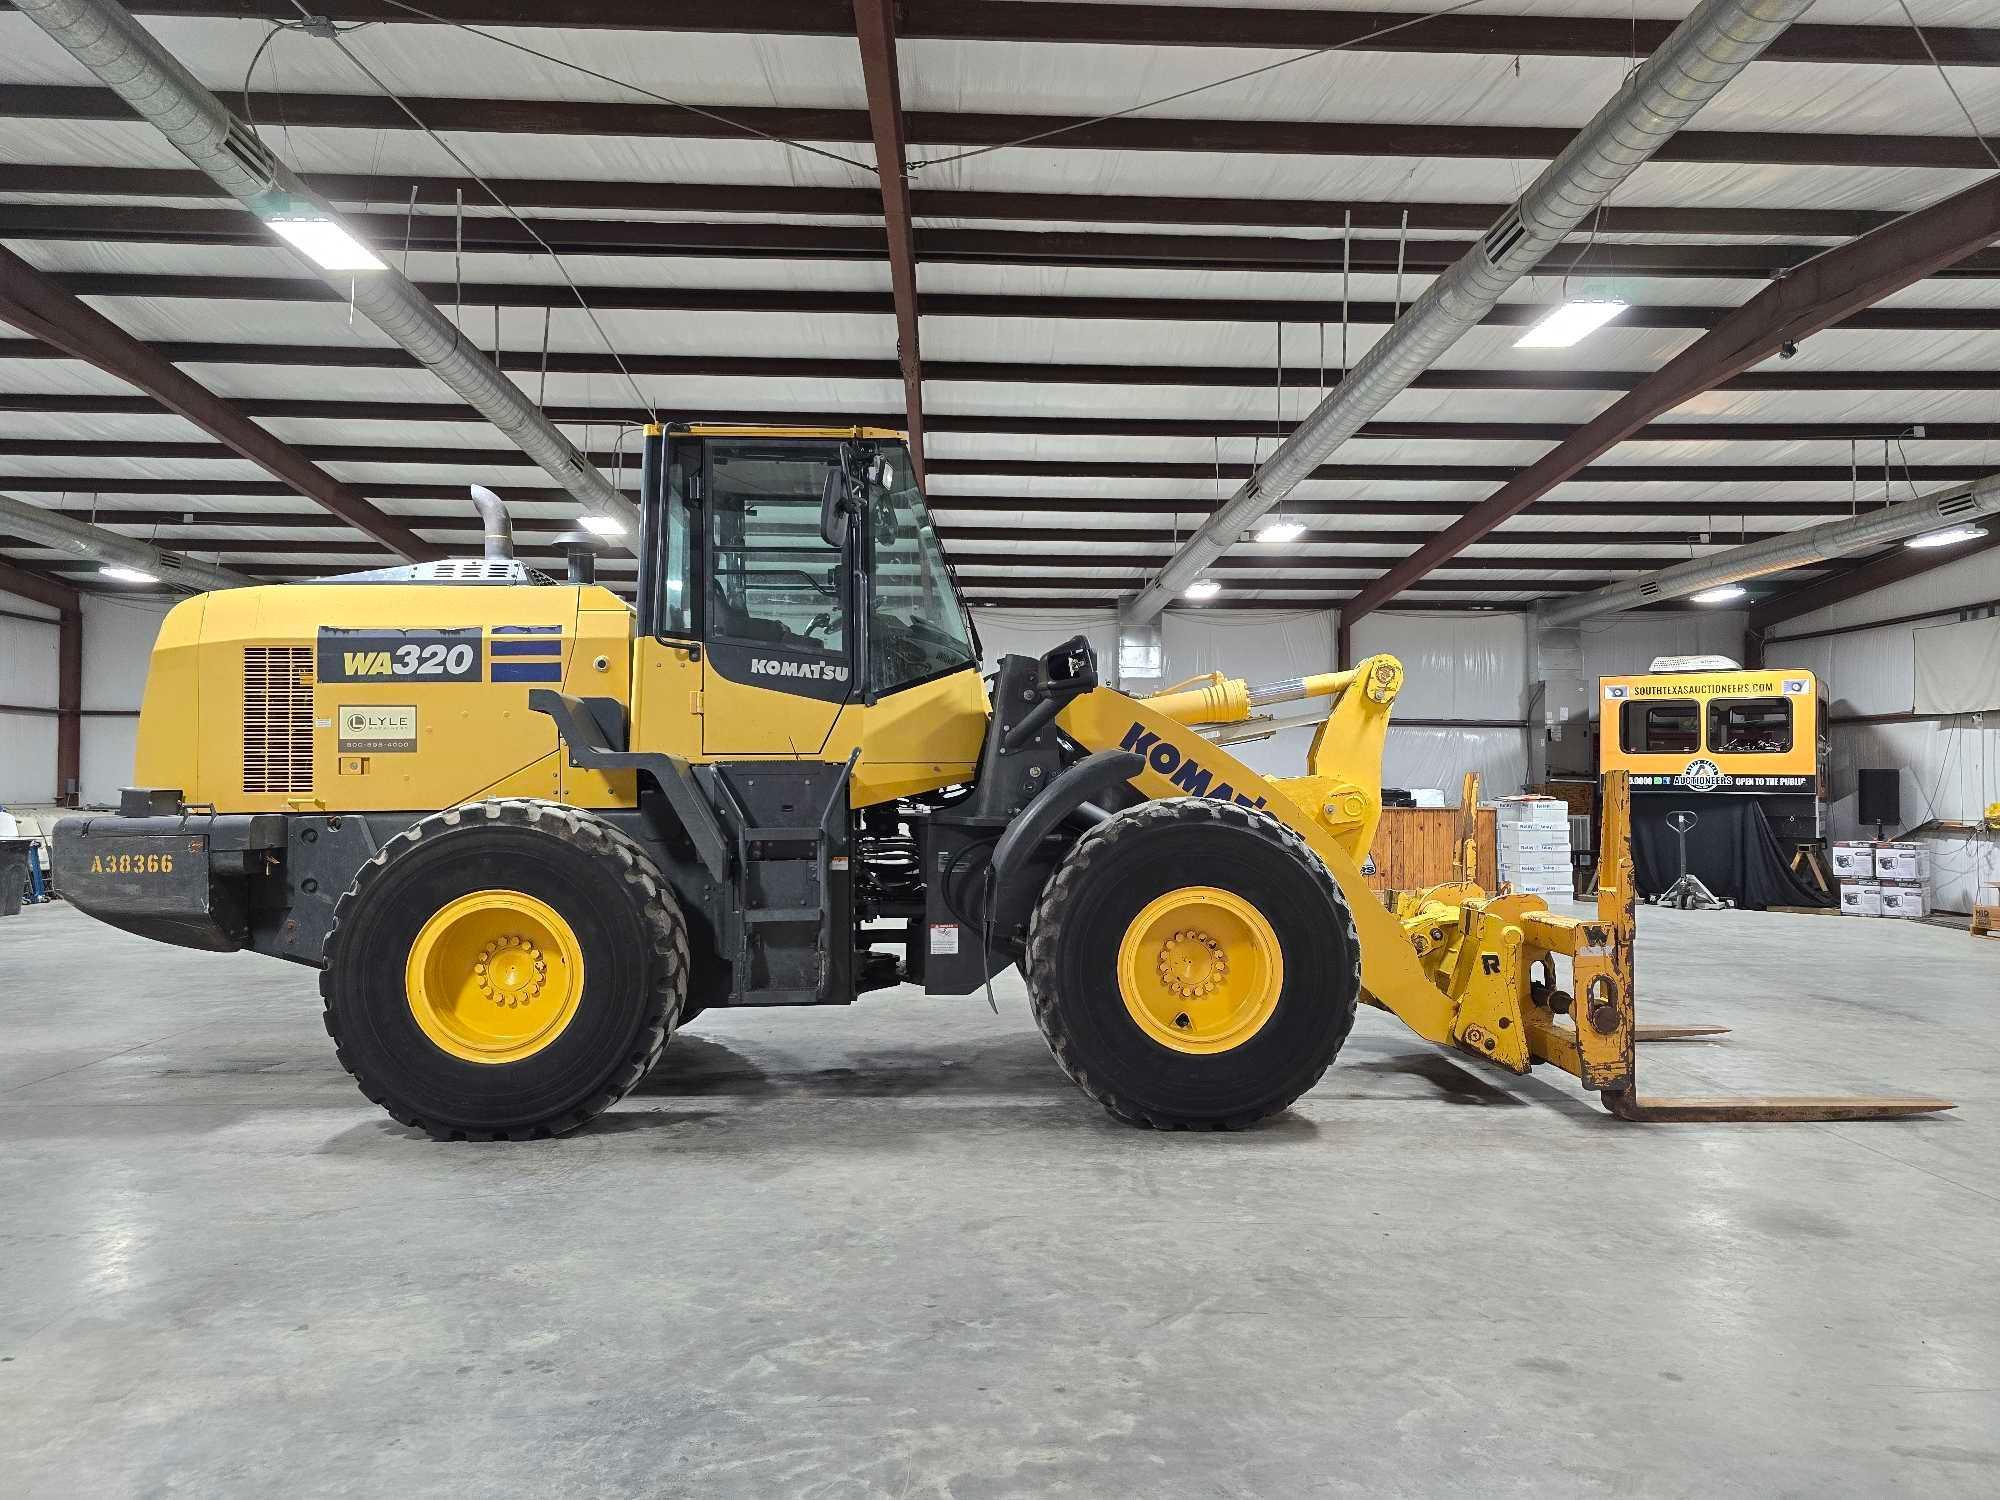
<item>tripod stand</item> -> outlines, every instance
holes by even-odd
[[[1668,813],[1666,823],[1677,835],[1679,858],[1679,876],[1670,886],[1653,898],[1656,905],[1674,907],[1687,910],[1726,908],[1732,904],[1716,897],[1700,879],[1689,872],[1685,835],[1699,822],[1697,813],[1682,810]]]

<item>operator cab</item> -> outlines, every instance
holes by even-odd
[[[774,429],[671,427],[649,430],[642,465],[643,528],[637,610],[639,635],[707,651],[710,672],[729,682],[835,705],[877,698],[979,665],[979,645],[913,472],[908,445],[900,434],[877,429]]]

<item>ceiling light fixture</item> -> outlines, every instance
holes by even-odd
[[[1211,579],[1200,579],[1188,586],[1184,593],[1185,598],[1198,601],[1210,599],[1218,594],[1221,586],[1218,581]]]
[[[586,530],[598,536],[622,536],[626,534],[627,529],[624,523],[614,517],[595,515],[585,515],[580,518],[580,524]]]
[[[100,576],[115,581],[134,584],[153,584],[159,581],[157,576],[139,569],[116,565],[104,565],[99,570]]]
[[[1296,541],[1304,534],[1306,529],[1303,524],[1280,517],[1267,524],[1255,533],[1255,539],[1258,543],[1271,544],[1286,544]]]
[[[1946,529],[1907,539],[1906,547],[1922,549],[1938,548],[1983,538],[1989,534],[1983,527],[1965,525]]]
[[[274,231],[322,269],[333,271],[370,271],[386,269],[384,263],[341,224],[322,214],[308,216],[274,218],[266,221]]]
[[[1515,348],[1559,348],[1570,347],[1626,310],[1628,304],[1620,300],[1569,301],[1556,308],[1534,325],[1516,341]]]
[[[1746,597],[1747,590],[1740,585],[1732,584],[1725,584],[1691,595],[1691,602],[1699,604],[1710,605],[1725,603]]]

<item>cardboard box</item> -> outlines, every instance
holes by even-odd
[[[1502,828],[1511,825],[1529,825],[1562,828],[1566,833],[1569,815],[1567,803],[1557,799],[1534,797],[1511,797],[1500,800],[1496,805],[1497,817]]]
[[[1875,878],[1876,845],[1869,841],[1836,841],[1830,847],[1832,873],[1837,882],[1866,881]]]
[[[1922,882],[1930,879],[1930,854],[1928,846],[1914,843],[1884,843],[1875,847],[1875,874],[1877,879],[1904,882]]]
[[[1840,909],[1843,916],[1879,917],[1883,915],[1883,899],[1881,886],[1873,882],[1847,882],[1840,885]]]
[[[1539,858],[1511,860],[1502,854],[1500,858],[1500,873],[1507,878],[1514,876],[1568,876],[1573,867],[1569,860],[1546,860]]]
[[[1886,918],[1915,919],[1929,917],[1931,890],[1927,884],[1913,883],[1882,883],[1881,888],[1881,915]]]
[[[1566,854],[1570,848],[1568,829],[1533,825],[1510,825],[1500,828],[1498,835],[1498,846],[1502,852],[1556,851]]]

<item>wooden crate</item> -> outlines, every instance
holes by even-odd
[[[1420,808],[1385,808],[1371,851],[1376,871],[1364,877],[1376,891],[1413,889],[1445,883],[1453,878],[1454,849],[1461,836],[1461,814],[1456,807],[1440,809]],[[1497,884],[1497,858],[1496,813],[1492,807],[1481,807],[1477,814],[1477,883],[1491,891]]]

